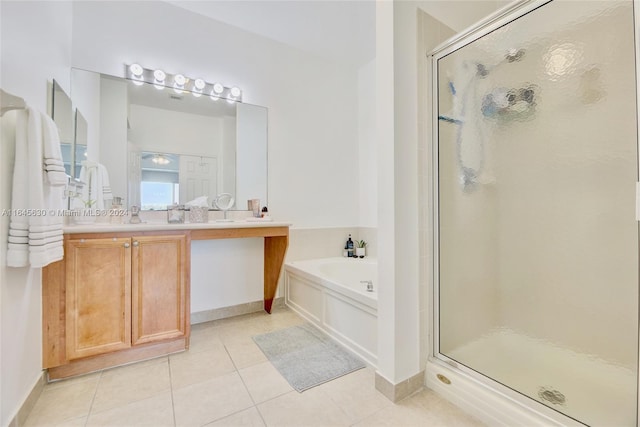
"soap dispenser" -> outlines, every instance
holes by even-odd
[[[350,233],[348,239],[346,243],[347,251],[347,256],[350,257],[354,257],[354,243],[351,237],[351,235]]]

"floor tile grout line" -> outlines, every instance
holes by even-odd
[[[224,348],[232,363],[246,391],[250,398],[253,405],[252,407],[255,408],[259,415],[262,420],[263,424],[266,426],[266,422],[264,418],[257,407],[257,405],[254,398],[248,388],[233,359],[230,353],[225,344],[223,344]],[[244,410],[248,409],[249,408],[245,408]]]
[[[85,427],[87,426],[90,417],[92,413],[93,407],[97,393],[99,387],[103,376],[104,370],[100,370],[93,395],[89,406],[89,410],[86,417],[84,424]]]
[[[169,375],[170,388],[171,400],[172,409],[173,421],[174,427],[177,426],[176,416],[175,405],[174,396],[174,392],[172,378],[171,361],[171,357],[168,356],[167,359],[168,363]]]

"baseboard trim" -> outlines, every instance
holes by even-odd
[[[37,401],[46,383],[46,371],[43,371],[38,379],[33,386],[27,397],[10,423],[9,423],[8,427],[20,427],[25,425],[27,417],[28,417]]]
[[[399,383],[395,384],[392,383],[378,373],[375,374],[375,388],[391,401],[395,403],[409,396],[423,388],[425,371],[421,371],[413,376]]]
[[[221,319],[231,317],[264,311],[264,301],[262,300],[231,306],[191,313],[191,324],[198,324]],[[284,307],[284,297],[278,297],[273,300],[272,308],[280,308]]]
[[[48,381],[50,382],[70,377],[98,371],[109,368],[159,357],[166,356],[170,354],[185,351],[189,346],[187,337],[180,337],[168,341],[144,344],[126,349],[71,361],[64,365],[48,368]]]

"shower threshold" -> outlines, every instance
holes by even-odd
[[[530,337],[507,328],[499,328],[476,340],[456,348],[443,354],[461,364],[564,414],[589,425],[636,425],[637,386],[637,373],[632,369],[605,361],[594,356],[559,347],[550,342]]]

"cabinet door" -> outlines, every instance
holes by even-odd
[[[130,348],[131,336],[131,256],[130,239],[109,238],[111,239],[89,239],[69,240],[65,248],[66,270],[66,353],[69,360]]]
[[[132,279],[132,345],[140,344],[185,336],[186,327],[187,275],[187,258],[186,237],[182,235],[171,235],[167,236],[142,236],[133,238]]]

